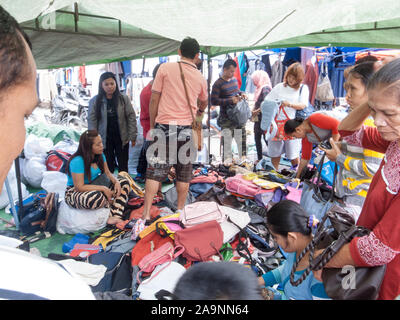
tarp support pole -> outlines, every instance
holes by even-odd
[[[74,5],[74,18],[75,28],[75,32],[78,32],[78,24],[79,16],[78,7],[78,3],[75,2]]]
[[[207,122],[208,130],[208,150],[207,159],[206,163],[210,163],[211,141],[210,127],[211,111],[210,112],[211,104],[211,59],[209,55],[207,55],[208,76],[207,80],[208,88],[208,118]]]

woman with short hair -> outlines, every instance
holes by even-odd
[[[276,85],[267,96],[265,100],[278,100],[282,102],[277,115],[276,120],[278,128],[278,132],[276,136],[268,141],[268,156],[270,156],[274,166],[278,171],[282,153],[291,161],[293,167],[297,167],[299,163],[299,158],[301,145],[300,140],[285,136],[284,131],[284,123],[288,120],[296,118],[296,110],[302,110],[309,104],[309,91],[308,86],[302,83],[304,76],[304,70],[300,63],[292,63],[285,73],[283,82]]]

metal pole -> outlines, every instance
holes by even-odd
[[[9,183],[7,176],[5,180],[5,185],[9,200],[11,208],[11,211],[14,219],[14,223],[16,227],[17,230],[19,230],[19,220],[18,215],[16,211],[12,194],[12,190]]]
[[[14,162],[15,162],[15,169],[17,181],[18,195],[19,203],[18,208],[19,214],[17,214],[17,219],[18,217],[19,216],[23,216],[23,210],[24,212],[23,203],[22,193],[21,184],[21,179],[20,168],[19,157],[17,157]]]
[[[210,112],[211,104],[211,59],[209,55],[207,55],[208,75],[207,84],[208,82],[208,118],[207,122],[208,130],[208,147],[207,162],[208,164],[210,163],[211,135],[210,128],[211,110]]]

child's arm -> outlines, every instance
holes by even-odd
[[[310,290],[311,290],[311,294],[313,298],[313,300],[326,300],[331,299],[326,293],[324,286],[324,284],[320,281],[316,279],[313,276],[313,281],[312,279]]]
[[[277,268],[266,273],[259,278],[259,282],[261,286],[262,285],[266,287],[270,286],[271,287],[276,284],[280,283],[282,280],[282,272],[284,264],[283,264]]]

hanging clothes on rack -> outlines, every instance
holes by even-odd
[[[85,89],[87,85],[86,72],[85,66],[80,66],[79,69],[79,81],[82,85]]]
[[[314,55],[314,59],[310,58],[306,64],[305,72],[305,76],[303,82],[303,83],[307,85],[309,89],[309,101],[311,105],[315,105],[315,97],[317,86],[319,74],[318,65],[315,60],[316,60]]]
[[[272,73],[271,80],[272,87],[275,87],[277,84],[282,82],[283,80],[285,69],[286,69],[283,64],[279,54],[279,56],[278,60],[274,63],[271,69],[272,69]]]
[[[267,72],[270,78],[271,78],[272,74],[272,68],[270,62],[270,54],[266,54],[261,57],[261,60],[264,66],[264,68],[260,70],[263,70]]]
[[[122,63],[122,67],[125,80],[127,76],[128,77],[132,72],[132,67],[131,60],[127,60],[129,61],[123,61]]]
[[[37,80],[37,89],[39,100],[42,102],[49,102],[53,100],[53,98],[55,98],[58,93],[58,91],[56,83],[55,71],[42,71],[38,73]]]
[[[248,79],[251,79],[252,74],[253,74],[256,69],[255,67],[256,63],[257,60],[251,60],[253,59],[249,60],[249,68],[247,74]],[[246,87],[245,91],[248,93],[254,93],[255,89],[255,85],[254,85],[253,81],[247,81],[246,86]]]
[[[235,71],[234,76],[237,80],[238,84],[239,89],[240,88],[242,84],[242,79],[240,69],[239,60],[238,62],[238,57],[235,57],[233,60],[235,61],[238,67],[237,67]]]
[[[315,50],[314,49],[306,48],[301,48],[301,64],[304,70],[306,70],[307,66],[307,64],[315,54]]]
[[[299,47],[295,48],[288,48],[286,51],[284,59],[282,62],[283,65],[287,67],[296,62],[301,62],[301,48],[297,48]]]
[[[242,83],[241,84],[239,87],[241,92],[245,91],[246,87],[247,78],[247,72],[249,68],[248,58],[244,52],[242,52],[239,56],[238,60]]]
[[[124,90],[125,88],[124,82],[122,81],[124,73],[121,62],[112,62],[114,63],[110,63],[106,64],[106,71],[114,73],[116,77],[120,90]]]

